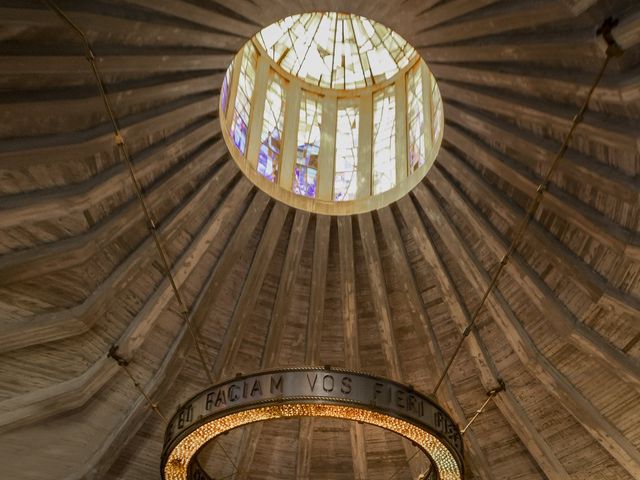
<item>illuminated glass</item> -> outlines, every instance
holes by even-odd
[[[316,95],[303,91],[300,107],[296,163],[294,171],[293,192],[299,195],[303,195],[312,198],[316,197],[318,162],[321,135],[322,107],[320,100]]]
[[[408,155],[410,172],[414,171],[425,163],[425,144],[424,139],[425,123],[423,99],[422,76],[420,65],[416,65],[407,75],[407,95],[408,137]]]
[[[384,192],[394,187],[396,182],[396,118],[395,95],[395,84],[382,90],[373,95],[373,193],[376,194]]]
[[[273,60],[289,73],[297,76],[314,85],[327,88],[340,89],[354,89],[372,85],[390,79],[410,63],[417,54],[413,48],[401,37],[390,29],[378,23],[356,15],[331,12],[301,14],[288,17],[263,29],[256,37],[260,44]]]
[[[283,130],[284,126],[284,107],[285,97],[282,85],[282,81],[278,75],[272,72],[270,78],[267,88],[262,129],[260,138],[261,144],[259,152],[257,169],[260,174],[272,182],[276,181],[281,159]]]
[[[355,101],[350,99],[339,99],[338,102],[336,135],[335,140],[335,166],[334,189],[334,200],[338,201],[355,200],[357,191],[358,138],[359,122],[359,113],[357,105]]]
[[[254,86],[256,69],[257,53],[255,49],[251,43],[247,43],[243,52],[241,65],[231,127],[231,136],[235,145],[242,154],[246,153],[249,120],[251,109],[251,100]]]
[[[434,143],[439,136],[442,127],[443,115],[442,99],[434,77],[431,75],[432,102],[433,108],[433,137]]]
[[[226,72],[222,85],[220,94],[221,98],[221,104],[223,112],[226,114],[229,94],[229,88],[233,74],[233,60]]]

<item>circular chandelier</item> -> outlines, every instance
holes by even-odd
[[[456,424],[443,409],[431,399],[407,386],[390,380],[358,372],[318,367],[273,370],[237,377],[206,389],[190,399],[173,416],[166,430],[161,467],[163,480],[211,480],[210,476],[201,468],[196,458],[199,451],[208,443],[220,435],[238,427],[256,422],[295,417],[328,417],[355,421],[385,428],[410,440],[429,457],[438,480],[461,480],[464,474],[462,437]]]
[[[226,72],[220,94],[219,115],[223,137],[236,164],[256,186],[274,198],[296,208],[320,214],[339,215],[355,214],[381,208],[401,198],[420,182],[434,163],[442,140],[443,128],[443,111],[441,95],[433,75],[416,50],[396,32],[376,22],[357,15],[331,12],[316,12],[287,17],[263,29],[242,47]]]

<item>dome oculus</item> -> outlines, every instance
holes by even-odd
[[[382,207],[402,197],[422,179],[434,162],[441,141],[443,117],[441,96],[433,75],[416,51],[396,33],[381,24],[355,15],[329,12],[293,15],[264,28],[241,49],[226,72],[220,94],[220,116],[223,134],[235,161],[250,180],[269,195],[294,207],[317,213],[340,215],[360,213]]]

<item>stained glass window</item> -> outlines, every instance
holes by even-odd
[[[395,85],[391,85],[373,95],[373,193],[376,194],[384,192],[394,187],[396,182],[396,118],[395,95]]]
[[[304,79],[309,83],[327,88],[344,89],[353,89],[362,87],[392,78],[401,69],[408,65],[416,55],[415,50],[400,36],[388,28],[378,23],[356,15],[331,12],[323,12],[290,16],[265,28],[257,36],[257,40],[273,60],[282,66],[287,72]]]
[[[279,169],[282,150],[282,143],[284,124],[284,108],[285,96],[280,76],[271,71],[267,88],[262,129],[260,138],[261,144],[258,157],[258,163],[257,168],[259,173],[272,182],[276,181]]]
[[[221,105],[223,113],[226,114],[227,110],[228,99],[229,93],[229,87],[233,74],[233,61],[227,70],[225,75],[223,81],[220,94],[221,98]]]
[[[359,113],[357,104],[354,100],[348,99],[338,99],[337,117],[335,161],[334,194],[334,200],[339,201],[352,200],[356,198],[357,188],[358,139],[359,127]]]
[[[296,163],[294,172],[293,189],[294,193],[312,198],[316,196],[319,151],[320,147],[322,114],[322,104],[318,96],[307,92],[303,91],[300,107]]]
[[[432,120],[433,128],[433,137],[434,143],[439,135],[442,127],[443,117],[443,112],[442,101],[441,96],[434,77],[431,74],[432,103],[433,107],[433,116]]]
[[[231,136],[236,147],[245,155],[246,149],[252,95],[254,86],[256,69],[257,53],[254,46],[249,41],[244,48],[240,70],[237,90],[231,127]]]
[[[415,66],[407,75],[407,99],[408,107],[407,111],[408,121],[408,155],[410,172],[414,171],[425,163],[425,146],[424,137],[425,123],[423,99],[422,78],[422,72],[419,64]]]

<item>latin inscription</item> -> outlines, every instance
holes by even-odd
[[[458,451],[462,452],[462,440],[457,427],[450,418],[422,396],[411,390],[391,382],[377,381],[368,377],[340,373],[332,371],[310,370],[258,375],[240,379],[217,386],[205,392],[179,410],[173,418],[167,433],[167,440],[174,437],[174,433],[181,431],[202,418],[228,408],[239,407],[261,401],[302,397],[321,399],[325,397],[334,401],[344,399],[352,403],[394,411],[429,426],[443,435]]]

